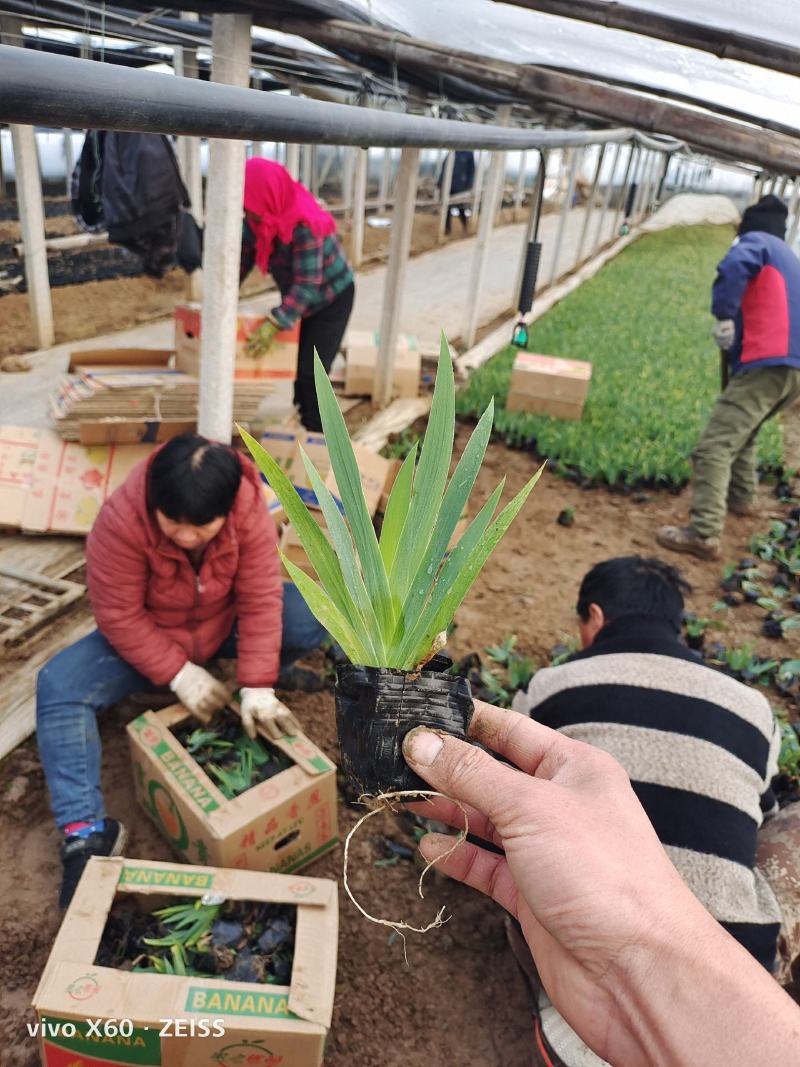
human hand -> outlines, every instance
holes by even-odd
[[[257,725],[261,725],[271,740],[277,740],[286,735],[295,735],[302,732],[299,723],[289,708],[278,699],[271,688],[257,688],[241,687],[241,697],[240,714],[245,731],[249,737],[255,738]]]
[[[196,717],[205,723],[209,722],[213,714],[225,706],[230,698],[230,693],[225,685],[202,667],[187,661],[169,684],[181,703]]]
[[[720,349],[727,350],[732,346],[735,340],[735,322],[731,319],[725,319],[716,321],[712,331],[713,338],[716,344]]]
[[[622,768],[608,753],[568,738],[524,716],[476,701],[469,735],[515,764],[508,766],[461,740],[419,727],[406,737],[403,749],[407,763],[433,787],[466,806],[470,832],[505,850],[502,857],[465,842],[441,862],[441,871],[490,896],[520,921],[547,993],[564,1018],[602,1058],[631,1067],[684,1060],[679,1057],[663,1061],[655,1053],[653,1035],[643,1031],[657,1014],[661,976],[666,985],[667,1018],[675,1009],[676,985],[691,986],[696,957],[724,957],[714,939],[730,942],[738,960],[743,951],[721,930],[683,883],[665,853]],[[437,799],[414,808],[422,814],[463,829],[463,814],[451,800]],[[452,837],[430,833],[419,845],[426,860],[435,860],[452,848]],[[692,944],[690,960],[674,954],[687,943]]]
[[[252,358],[259,358],[267,355],[273,345],[280,328],[274,320],[268,319],[250,335],[246,343],[247,354]]]

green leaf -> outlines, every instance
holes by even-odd
[[[381,632],[356,558],[351,534],[332,495],[308,456],[301,446],[300,451],[302,460],[323,513],[341,567],[344,580],[350,592],[359,615],[359,626],[354,628],[362,644],[379,663],[386,657]]]
[[[505,478],[500,482],[455,546],[431,593],[431,600],[436,604],[440,603],[446,592],[447,583],[457,574],[459,566],[465,563],[473,549],[479,542],[494,515],[505,485]],[[399,664],[404,665],[409,657],[412,643],[416,648],[422,627],[422,616],[411,633],[406,635],[399,652]],[[416,666],[417,661],[411,666]]]
[[[311,611],[343,649],[351,663],[370,666],[381,666],[375,660],[374,654],[360,643],[358,636],[350,623],[338,608],[331,597],[306,574],[291,561],[282,555],[284,566]]]
[[[391,572],[402,531],[407,519],[411,496],[418,445],[416,441],[406,457],[398,473],[391,491],[381,530],[379,546],[387,575]]]
[[[237,427],[254,460],[280,501],[303,546],[324,590],[346,616],[351,626],[356,625],[359,616],[342,575],[341,567],[333,549],[317,522],[299,496],[295,488],[277,463],[256,439],[241,427]]]
[[[461,456],[448,485],[442,501],[427,551],[420,555],[420,562],[402,609],[402,617],[395,632],[394,641],[401,640],[405,631],[413,626],[435,580],[452,536],[469,498],[485,455],[493,425],[494,404],[492,399],[471,436]]]
[[[410,655],[407,661],[407,669],[411,669],[427,655],[436,636],[446,626],[463,600],[489,556],[504,535],[510,524],[516,516],[544,470],[544,464],[522,489],[503,510],[470,553],[466,561],[455,559],[459,545],[451,554],[446,564],[434,595],[422,615],[417,631],[422,632],[421,640],[410,646]],[[451,582],[445,573],[452,566]],[[443,590],[443,595],[436,597],[438,590]]]
[[[315,353],[315,379],[318,402],[329,455],[338,490],[359,557],[366,587],[369,592],[380,627],[381,643],[388,643],[393,627],[394,617],[388,581],[371,517],[367,508],[357,462],[342,413],[323,365]]]
[[[430,415],[414,480],[409,515],[403,529],[391,574],[392,587],[401,604],[405,601],[417,570],[417,561],[427,550],[444,491],[453,449],[455,422],[455,392],[452,362],[446,339],[442,333],[439,360]]]

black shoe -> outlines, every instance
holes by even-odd
[[[105,818],[103,830],[91,834],[84,838],[74,835],[67,838],[61,847],[61,857],[64,871],[58,907],[63,910],[69,906],[87,863],[92,856],[121,856],[127,840],[127,832],[123,824],[113,819]]]
[[[325,688],[324,681],[317,672],[295,666],[290,666],[280,671],[275,687],[279,689],[307,692],[319,692]]]

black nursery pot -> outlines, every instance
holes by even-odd
[[[409,790],[428,790],[432,787],[412,771],[403,759],[402,746],[405,736],[417,726],[424,725],[465,739],[474,708],[469,683],[466,679],[448,674],[451,662],[447,656],[435,656],[421,671],[414,673],[391,669],[346,664],[338,667],[335,694],[337,728],[343,770],[360,795]]]

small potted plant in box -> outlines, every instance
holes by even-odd
[[[340,501],[336,501],[305,453],[302,458],[323,513],[330,542],[277,463],[253,437],[241,430],[248,448],[282,505],[318,575],[318,583],[285,558],[284,565],[313,613],[341,646],[351,663],[338,668],[336,691],[337,726],[344,769],[360,793],[373,794],[427,788],[402,760],[402,740],[411,729],[421,724],[465,737],[473,709],[468,681],[450,674],[448,659],[436,656],[443,634],[489,556],[524,503],[540,472],[496,515],[505,480],[499,484],[453,547],[449,545],[473,488],[487,447],[493,424],[493,401],[483,414],[449,478],[455,431],[455,391],[452,361],[443,337],[429,422],[421,447],[414,443],[394,482],[378,539],[364,500],[357,464],[339,405],[319,359],[315,364],[315,381],[324,431]]]

